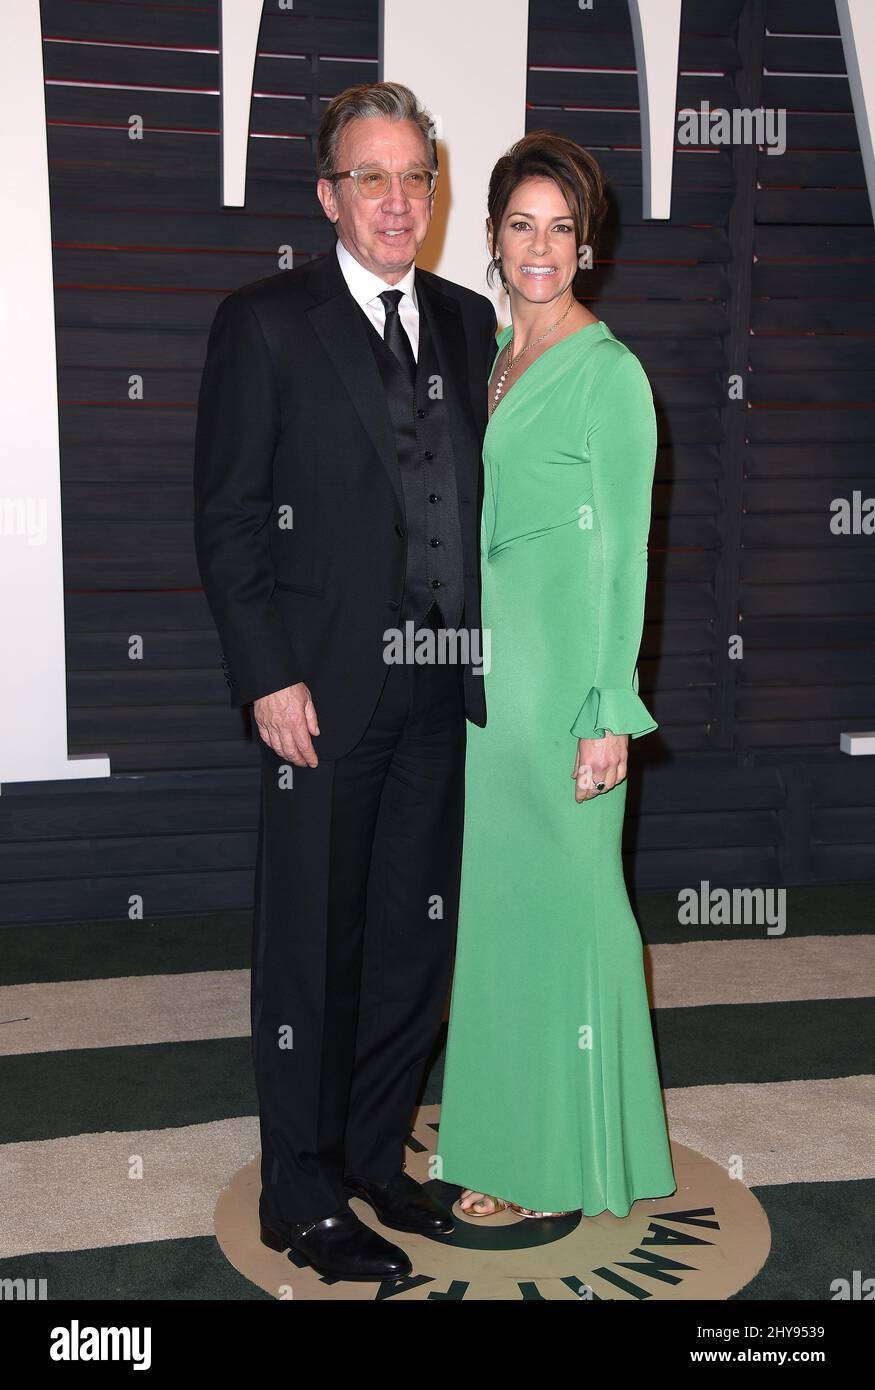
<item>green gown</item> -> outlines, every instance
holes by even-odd
[[[638,358],[599,320],[558,341],[539,356],[509,390],[490,418],[484,444],[484,499],[481,530],[482,621],[492,646],[485,646],[486,727],[468,726],[464,841],[457,954],[446,1052],[437,1176],[530,1208],[625,1216],[636,1199],[669,1195],[676,1190],[656,1062],[643,965],[643,947],[622,872],[621,839],[627,783],[577,804],[572,776],[577,738],[602,738],[605,729],[639,738],[658,727],[638,695],[637,660],[642,633],[657,425],[649,383]],[[497,338],[500,353],[512,332],[510,325]]]

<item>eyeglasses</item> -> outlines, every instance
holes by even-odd
[[[374,166],[335,173],[332,179],[337,180],[349,177],[353,179],[358,193],[366,198],[373,199],[384,197],[390,190],[393,174],[387,170]],[[398,174],[402,190],[409,198],[424,198],[430,195],[434,190],[437,175],[437,171],[421,168],[415,168]]]

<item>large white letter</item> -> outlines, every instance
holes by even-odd
[[[254,71],[263,0],[220,0],[220,110],[222,201],[225,206],[244,206],[245,195],[248,141]]]
[[[0,173],[4,186],[4,214],[0,221],[0,598],[0,783],[109,776],[107,756],[68,757],[59,439],[54,308],[44,82],[39,0],[17,0],[0,5],[0,51],[6,55],[0,87]]]
[[[843,44],[845,63],[855,115],[857,132],[873,216],[875,221],[875,151],[873,147],[872,113],[875,108],[875,8],[870,0],[836,0],[836,11]]]
[[[525,132],[528,31],[528,0],[505,0],[498,6],[461,0],[382,0],[381,21],[382,79],[410,86],[435,119],[441,166],[432,228],[416,264],[486,294],[485,272],[488,266],[485,232],[489,175],[498,157]],[[499,291],[494,295],[501,316]]]
[[[628,0],[637,66],[642,150],[642,217],[653,219],[670,218],[673,162],[677,116],[676,108],[681,10],[681,0]]]

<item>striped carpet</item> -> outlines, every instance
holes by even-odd
[[[267,1299],[226,1261],[212,1234],[217,1195],[259,1147],[248,1032],[249,919],[245,913],[210,917],[10,927],[0,932],[0,1127],[0,1278],[46,1278],[49,1299]],[[773,1230],[772,1252],[760,1273],[735,1298],[826,1300],[834,1279],[871,1276],[871,1236],[875,1186],[873,1058],[875,1054],[875,887],[860,884],[787,889],[785,935],[768,936],[763,925],[679,927],[676,893],[643,893],[633,903],[645,937],[655,1032],[672,1138],[741,1173],[765,1209]],[[424,1103],[440,1101],[442,1063],[439,1053],[426,1081]]]

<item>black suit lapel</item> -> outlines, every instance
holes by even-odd
[[[470,496],[471,482],[470,457],[479,460],[480,449],[473,418],[469,389],[468,352],[463,322],[457,301],[441,292],[423,272],[416,271],[416,290],[420,311],[425,314],[440,367],[460,496]]]
[[[315,303],[306,313],[346,388],[386,470],[403,516],[404,502],[395,439],[383,382],[367,337],[368,329],[363,313],[350,294],[334,248],[322,260],[314,265],[309,287]],[[461,497],[471,496],[471,458],[479,460],[480,448],[469,395],[467,345],[458,302],[438,289],[428,274],[417,270],[415,281],[419,311],[426,315],[440,368]]]
[[[363,313],[350,294],[334,248],[314,270],[311,282],[311,292],[318,301],[307,313],[315,331],[336,369],[387,472],[402,514],[405,509],[394,434],[383,383],[367,337],[367,325]]]

